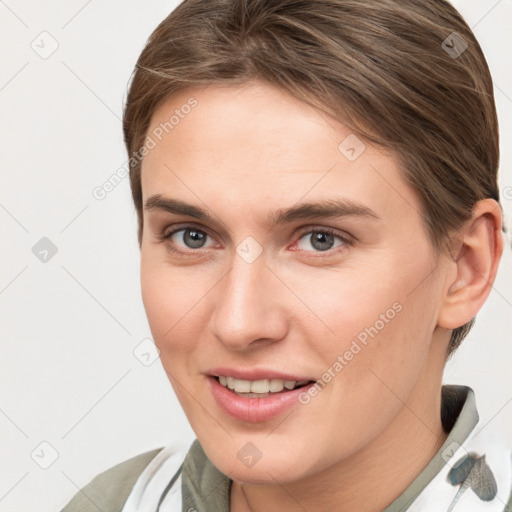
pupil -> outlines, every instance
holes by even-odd
[[[327,250],[331,248],[334,242],[334,236],[327,233],[316,232],[311,235],[311,240],[312,246],[321,251]]]

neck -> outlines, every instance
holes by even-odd
[[[441,425],[441,393],[442,365],[432,359],[426,362],[417,385],[393,421],[375,438],[358,452],[320,472],[299,481],[284,485],[278,484],[253,485],[232,482],[230,510],[237,512],[275,512],[285,510],[293,512],[307,510],[311,512],[326,510],[364,510],[368,512],[378,512],[383,510],[407,488],[420,473],[441,447],[447,436]]]

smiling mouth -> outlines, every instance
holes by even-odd
[[[225,376],[214,377],[221,385],[237,395],[249,398],[263,398],[288,392],[305,386],[313,382],[312,380],[290,381],[278,379],[243,380]]]

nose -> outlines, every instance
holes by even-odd
[[[232,268],[222,280],[221,286],[216,287],[215,304],[213,313],[211,317],[210,328],[215,337],[223,344],[232,350],[241,351],[274,343],[284,338],[288,328],[287,324],[289,316],[286,312],[286,299],[283,295],[283,288],[274,274],[267,266],[266,260],[263,255],[251,263],[247,262],[236,253],[233,259]]]

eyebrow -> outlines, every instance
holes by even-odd
[[[380,220],[380,216],[373,210],[365,205],[353,201],[348,199],[337,198],[311,203],[303,203],[287,208],[279,209],[269,213],[268,218],[271,227],[281,224],[288,223],[299,219],[314,218],[336,218],[348,216],[357,217],[364,217],[376,220]],[[215,217],[206,210],[176,199],[166,198],[159,194],[149,196],[144,207],[145,210],[158,210],[173,214],[182,214],[202,220],[206,220],[215,221]]]

